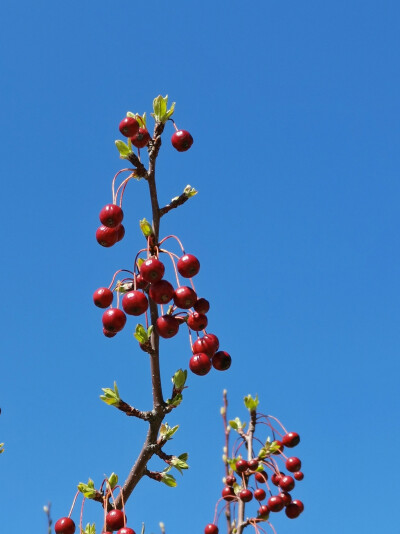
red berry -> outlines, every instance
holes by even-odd
[[[122,510],[116,509],[114,509],[107,513],[106,518],[106,525],[107,529],[112,530],[110,531],[118,530],[124,527],[124,522],[125,524],[126,519]]]
[[[179,329],[179,322],[176,318],[172,316],[167,314],[162,316],[157,319],[156,324],[156,329],[159,335],[164,338],[170,338],[176,335]]]
[[[297,500],[293,500],[292,503],[299,507],[301,512],[305,511],[304,510],[304,505],[301,500],[295,499]]]
[[[141,274],[137,274],[136,276],[135,274],[136,282],[136,288],[139,289],[144,289],[148,286],[148,282],[146,282],[143,278]]]
[[[283,475],[282,473],[273,473],[271,476],[271,482],[276,486],[278,486],[280,480]]]
[[[119,529],[117,533],[118,534],[135,534],[135,531],[133,529],[126,527],[122,527],[124,528]]]
[[[283,436],[282,441],[283,445],[290,448],[295,447],[300,441],[300,437],[297,433],[293,432],[290,432]]]
[[[171,142],[175,149],[179,151],[180,152],[186,151],[191,147],[193,143],[193,139],[191,135],[188,131],[182,130],[178,130],[172,135]]]
[[[265,483],[268,479],[268,475],[266,471],[260,471],[262,472],[257,472],[255,473],[255,477],[257,481],[257,482],[261,483]]]
[[[117,242],[121,241],[123,238],[125,234],[125,229],[123,225],[121,223],[117,228],[116,226],[117,234]]]
[[[145,295],[140,291],[135,290],[129,292],[125,294],[122,300],[122,306],[125,312],[130,315],[138,316],[142,314],[147,310],[148,306],[148,301]]]
[[[279,482],[279,486],[285,491],[290,491],[294,488],[295,484],[295,483],[294,479],[290,476],[284,476],[280,478]]]
[[[193,353],[196,353],[203,352],[209,356],[209,358],[212,358],[215,352],[215,347],[214,343],[209,340],[205,339],[205,335],[203,338],[199,338],[193,343],[192,348]]]
[[[151,139],[151,137],[147,129],[148,128],[139,128],[138,133],[132,137],[131,136],[131,141],[134,146],[138,148],[143,148],[148,144]]]
[[[239,494],[240,499],[244,502],[249,502],[252,500],[253,496],[252,492],[248,489],[242,489]]]
[[[207,524],[204,530],[204,534],[218,534],[219,530],[217,526],[214,524]]]
[[[199,298],[193,306],[194,310],[200,313],[202,313],[204,314],[208,312],[210,308],[210,306],[209,301],[204,298]]]
[[[74,534],[75,532],[75,524],[72,519],[71,519],[67,517],[62,517],[64,518],[61,518],[56,522],[54,527],[55,529],[56,534]]]
[[[189,309],[194,305],[197,300],[197,296],[194,290],[186,286],[181,286],[175,290],[173,299],[176,306],[183,309]]]
[[[229,486],[225,486],[222,491],[222,498],[227,501],[231,501],[235,499],[236,497],[233,489]]]
[[[200,268],[200,264],[197,258],[193,255],[189,254],[186,254],[180,258],[177,263],[177,268],[182,277],[188,278],[192,278],[194,276],[199,272]]]
[[[108,308],[103,314],[102,319],[103,325],[106,330],[110,332],[118,332],[122,330],[126,323],[126,316],[123,311],[117,308]]]
[[[140,273],[145,281],[150,282],[148,283],[153,283],[157,282],[163,278],[165,270],[164,264],[155,257],[151,257],[143,262],[140,267]]]
[[[293,472],[300,471],[301,467],[301,461],[299,458],[295,457],[291,457],[286,460],[286,464],[285,464],[288,471]]]
[[[283,491],[278,495],[282,498],[285,506],[289,504],[292,500],[290,493]]]
[[[119,127],[119,132],[126,137],[132,137],[136,135],[139,130],[139,124],[137,120],[132,117],[126,117],[120,122]]]
[[[236,462],[235,470],[240,473],[242,473],[246,471],[249,467],[249,465],[247,461],[243,459],[241,459]]]
[[[195,374],[201,376],[206,375],[210,371],[211,367],[211,362],[209,358],[206,354],[202,353],[198,353],[193,355],[190,360],[189,363],[190,370]]]
[[[302,510],[300,506],[299,506],[294,501],[288,505],[285,510],[285,513],[287,517],[292,519],[296,518],[301,514]],[[302,501],[298,501],[296,502],[300,502]]]
[[[169,302],[172,298],[174,294],[174,289],[172,285],[168,281],[164,280],[157,281],[159,282],[151,284],[149,291],[150,298],[158,304],[165,304]]]
[[[99,244],[104,247],[110,247],[114,245],[118,240],[118,233],[119,227],[113,228],[108,227],[103,225],[98,228],[96,232],[96,239]]]
[[[228,475],[225,480],[227,486],[233,486],[235,484],[236,480],[236,478],[232,475]]]
[[[203,330],[207,327],[208,321],[206,315],[198,313],[199,312],[197,312],[189,313],[187,320],[187,323],[190,328],[195,331],[199,331]]]
[[[123,211],[118,205],[114,204],[106,204],[102,209],[99,216],[102,224],[107,227],[112,228],[116,227],[122,222],[123,218]]]
[[[278,512],[282,510],[284,506],[284,502],[280,496],[276,495],[277,496],[271,496],[268,501],[267,505],[269,510],[273,512]]]
[[[261,501],[265,499],[266,497],[266,493],[263,489],[259,488],[254,491],[254,497],[259,501]]]
[[[214,368],[220,371],[223,371],[228,369],[231,365],[231,357],[227,352],[223,351],[219,351],[215,353],[215,354],[212,358],[212,364]]]
[[[269,509],[267,505],[261,505],[259,509],[258,510],[258,516],[264,519],[268,519],[270,510]]]
[[[298,481],[303,480],[304,476],[303,472],[299,471],[295,472],[293,476],[294,476],[294,478]]]
[[[217,336],[216,335],[207,333],[203,336],[203,340],[213,345],[214,349],[214,354],[219,348],[219,341]]]
[[[104,336],[109,338],[116,337],[114,336],[118,333],[117,332],[113,332],[106,330],[108,329],[103,328],[103,334],[106,335]]]
[[[93,296],[93,300],[95,305],[100,308],[106,308],[111,305],[111,304],[113,300],[113,294],[111,290],[107,288],[103,287],[101,287],[94,292]]]
[[[249,461],[248,460],[249,469],[253,471],[254,471],[258,468],[259,464],[259,461],[257,459],[253,459]]]

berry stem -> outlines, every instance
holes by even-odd
[[[123,169],[122,169],[116,173],[112,181],[112,195],[113,203],[115,204],[116,197],[115,194],[115,183],[116,179],[120,173],[124,172],[129,171],[133,172],[134,170],[135,169],[125,168]]]
[[[80,492],[78,491],[75,495],[71,508],[67,517],[70,518],[71,515],[76,502],[78,496]]]
[[[162,239],[159,243],[160,246],[167,240],[171,238],[174,238],[178,243],[179,244],[183,254],[185,254],[185,251],[183,246],[181,242],[177,236],[173,235],[170,235]]]

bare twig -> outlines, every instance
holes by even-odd
[[[189,197],[185,192],[180,195],[174,199],[168,204],[162,208],[160,210],[160,217],[161,217],[173,209],[174,209],[185,203],[190,197]]]

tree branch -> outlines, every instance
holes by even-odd
[[[160,209],[160,217],[161,217],[173,209],[174,209],[185,203],[190,197],[189,198],[185,192],[180,195],[172,200],[169,204]]]

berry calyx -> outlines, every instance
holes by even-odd
[[[261,483],[265,483],[268,479],[268,475],[266,471],[260,471],[262,472],[257,472],[255,473],[255,477],[257,481],[257,482]]]
[[[294,488],[295,484],[295,483],[294,479],[290,476],[284,476],[280,478],[279,482],[279,486],[285,491],[290,491]]]
[[[179,321],[174,317],[170,315],[163,315],[157,319],[156,324],[156,329],[159,335],[164,338],[170,338],[176,335],[179,329]]]
[[[212,358],[212,364],[214,368],[220,371],[223,371],[228,369],[231,365],[231,357],[227,352],[223,351],[217,351]],[[256,468],[252,468],[254,471],[257,467]],[[258,462],[257,461],[257,466],[258,466]]]
[[[192,288],[185,286],[181,286],[175,290],[173,299],[176,306],[182,309],[189,309],[194,305],[197,300],[197,296],[195,292]]]
[[[126,520],[126,518],[122,510],[116,509],[112,509],[114,510],[109,511],[106,516],[106,525],[107,529],[112,530],[110,531],[118,530],[124,527],[124,524]]]
[[[200,268],[200,264],[198,259],[194,255],[186,254],[180,258],[177,263],[177,268],[179,273],[183,277],[187,278],[191,278],[199,272]]]
[[[293,473],[301,470],[301,461],[299,458],[295,457],[291,457],[286,460],[286,466],[287,470]]]
[[[96,231],[96,239],[98,243],[102,246],[107,248],[113,246],[118,240],[118,235],[119,227],[112,228],[102,225]]]
[[[67,517],[62,517],[64,518],[61,518],[56,522],[54,527],[55,529],[56,534],[74,534],[75,532],[75,524],[73,520],[71,518]]]
[[[208,312],[210,308],[210,306],[209,301],[204,298],[199,298],[193,306],[194,310],[200,313],[202,313],[204,314]]]
[[[267,503],[268,509],[272,512],[277,512],[281,511],[284,507],[284,503],[281,497],[277,495],[275,496],[271,496],[268,501]]]
[[[132,117],[126,117],[120,122],[119,127],[119,132],[126,137],[132,137],[136,135],[138,133],[139,129],[139,124],[137,120]]]
[[[138,132],[132,138],[131,136],[131,141],[134,146],[138,148],[143,148],[148,144],[151,139],[151,137],[147,129],[148,128],[139,128]]]
[[[189,314],[187,319],[187,323],[190,328],[195,331],[199,331],[203,330],[207,327],[208,321],[206,315],[198,313],[199,312],[194,312]]]
[[[295,432],[289,432],[283,436],[282,441],[283,445],[289,448],[295,447],[300,441],[300,436]]]
[[[206,375],[210,371],[211,367],[211,362],[208,356],[204,353],[197,353],[199,354],[194,354],[191,358],[189,362],[189,367],[192,372],[197,375],[202,376]]]
[[[125,312],[130,315],[138,316],[144,313],[148,308],[148,301],[145,295],[140,291],[134,290],[125,294],[122,300],[122,306]]]
[[[100,308],[106,308],[111,305],[111,304],[113,300],[113,294],[111,290],[107,288],[103,287],[101,287],[94,292],[93,296],[93,300],[95,305]]]
[[[171,142],[173,146],[177,151],[181,152],[186,151],[192,146],[193,142],[193,138],[189,132],[185,130],[178,130],[171,136]]]
[[[252,500],[253,496],[252,492],[248,489],[242,489],[239,494],[240,499],[244,502],[249,502]]]
[[[235,470],[240,473],[242,473],[246,471],[249,467],[247,460],[241,459],[236,462]]]
[[[204,534],[218,534],[219,530],[217,526],[214,524],[207,524],[204,530]]]
[[[155,257],[150,257],[140,265],[140,273],[145,281],[149,283],[153,283],[157,282],[163,278],[165,270],[164,264]]]
[[[165,304],[171,301],[173,297],[174,293],[174,289],[171,283],[165,280],[161,280],[157,282],[152,284],[151,285],[149,291],[149,295],[152,300],[158,304]]]
[[[232,487],[228,486],[225,486],[222,491],[222,498],[227,501],[231,501],[235,499],[236,497],[236,496]]]
[[[121,223],[123,219],[123,211],[118,205],[114,204],[106,204],[101,210],[99,216],[101,223],[105,226],[111,228],[117,227]]]
[[[259,488],[254,491],[254,496],[256,500],[261,501],[265,499],[266,497],[266,492],[261,488]]]
[[[118,332],[122,330],[126,323],[126,317],[125,313],[121,310],[117,308],[109,308],[104,312],[102,317],[103,327],[108,331],[114,333]]]

